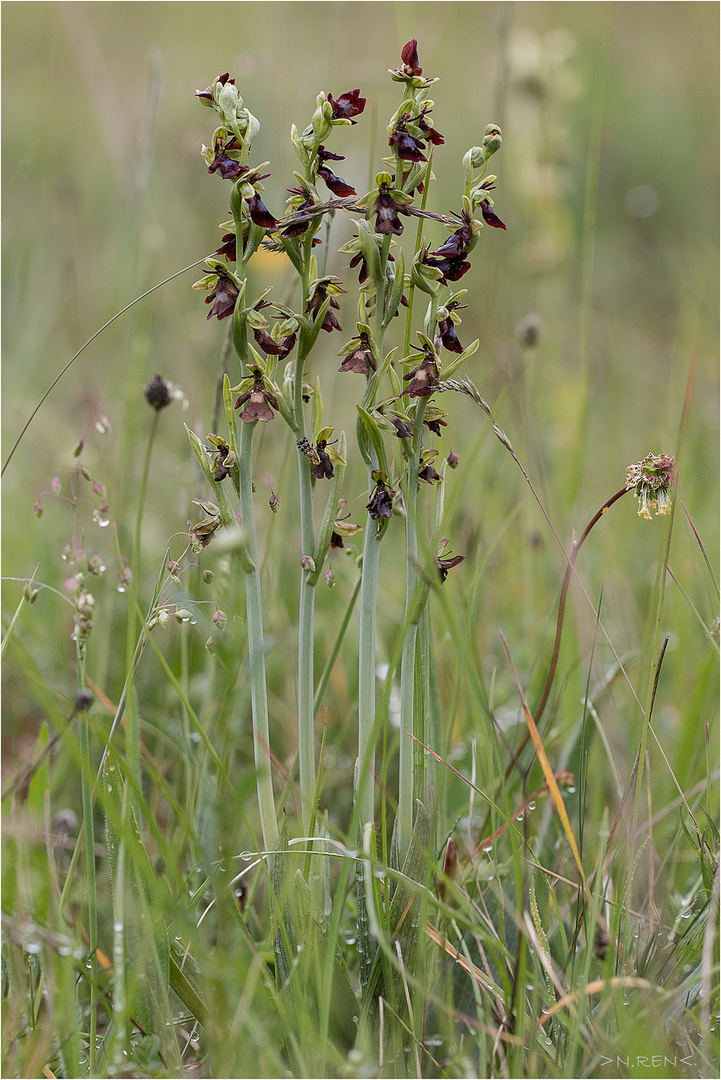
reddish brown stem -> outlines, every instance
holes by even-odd
[[[569,555],[560,595],[555,640],[549,670],[540,700],[534,714],[534,723],[538,726],[547,703],[555,677],[560,653],[560,648],[567,598],[571,577],[579,551],[594,526],[613,504],[631,489],[624,487],[607,500],[590,521],[578,540],[574,540]],[[506,768],[504,779],[508,777],[518,756],[528,742],[530,735],[526,733],[513,758]]]

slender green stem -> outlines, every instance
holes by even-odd
[[[377,595],[380,543],[374,522],[369,519],[365,534],[360,602],[359,679],[359,729],[356,786],[356,803],[360,830],[374,819],[374,779],[375,757],[374,733],[375,723],[375,659]]]
[[[242,424],[240,437],[239,478],[241,517],[246,544],[253,566],[245,571],[248,648],[248,663],[250,680],[257,790],[264,846],[266,851],[275,849],[279,838],[272,783],[263,629],[262,609],[252,485],[252,441],[257,421]]]
[[[414,691],[418,621],[414,619],[407,623],[401,662],[400,705],[399,794],[398,831],[397,836],[399,857],[401,866],[411,833],[414,802],[413,777],[414,743],[411,735],[421,736],[414,726]],[[418,580],[417,501],[419,461],[424,417],[428,398],[418,398],[411,449],[408,458],[404,494],[406,514],[406,616],[410,614],[414,601]]]
[[[88,1075],[92,1077],[95,1073],[98,991],[98,926],[94,831],[93,824],[92,767],[90,748],[89,722],[87,713],[83,711],[79,717],[79,746],[82,765],[81,772],[81,797],[85,843],[85,852],[88,910],[87,930],[89,943],[90,990]],[[78,681],[79,690],[86,690],[85,667],[85,643],[78,642],[76,646]]]
[[[361,588],[362,576],[359,574],[350,598],[334,643],[319,681],[315,694],[313,706],[314,714],[317,714],[330,678],[331,673],[338,656]]]
[[[646,746],[657,682],[656,661],[659,655],[659,646],[668,562],[675,515],[676,501],[674,498],[663,544],[663,551],[657,574],[657,601],[653,629],[653,639],[651,653],[653,664],[649,679],[639,753],[639,766],[636,778],[634,800],[633,823],[631,837],[635,839],[637,826],[646,751]]]
[[[131,562],[131,576],[128,588],[129,600],[126,630],[126,668],[131,669],[136,642],[136,607],[141,566],[142,526],[153,449],[159,423],[160,410],[154,409],[148,437],[138,497]],[[137,705],[131,690],[126,715],[126,767],[138,784],[140,781],[140,749],[139,720]]]
[[[307,823],[313,818],[316,783],[315,761],[314,700],[314,625],[315,587],[309,582],[310,571],[303,567],[301,574],[299,609],[298,670],[298,732],[300,788],[304,819]],[[298,449],[300,516],[302,555],[312,558],[315,547],[315,537],[313,507],[313,491],[309,458]],[[294,390],[296,433],[298,439],[307,436],[303,404],[303,372],[305,357],[299,350],[296,366]],[[305,308],[310,288],[309,264],[312,247],[312,237],[305,250],[305,272],[302,277],[302,307]]]

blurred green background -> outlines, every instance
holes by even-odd
[[[491,121],[502,126],[505,145],[492,164],[499,177],[494,205],[509,231],[484,230],[463,286],[470,290],[460,340],[482,339],[467,372],[495,410],[565,541],[622,484],[625,466],[651,452],[675,452],[689,366],[698,365],[681,459],[681,494],[716,565],[718,514],[718,5],[700,3],[250,3],[4,3],[2,12],[3,220],[3,460],[38,399],[67,360],[100,325],[139,293],[215,249],[227,211],[228,184],[206,173],[199,151],[212,134],[212,116],[193,95],[228,70],[262,126],[252,162],[271,161],[264,201],[280,216],[296,162],[288,137],[291,123],[307,125],[320,89],[338,94],[359,86],[369,105],[357,128],[335,131],[332,149],[347,156],[336,170],[364,193],[386,152],[385,126],[399,100],[388,74],[408,38],[417,37],[424,74],[436,76],[434,122],[447,141],[436,153],[431,210],[459,209],[462,157]],[[154,575],[168,535],[185,530],[193,496],[204,495],[182,422],[204,435],[211,427],[222,332],[190,285],[202,274],[198,268],[173,280],[119,320],[81,355],[36,418],[3,478],[4,575],[23,578],[40,563],[39,579],[61,586],[60,550],[71,529],[68,508],[46,499],[43,519],[35,520],[32,505],[87,431],[85,462],[104,483],[122,547],[128,543],[149,415],[141,390],[157,371],[183,388],[190,407],[163,416],[144,536],[149,572]],[[521,666],[531,665],[563,562],[542,519],[479,409],[454,399],[451,445],[470,466],[451,506],[454,550],[492,561],[477,598],[492,669],[500,655],[496,627],[514,625]],[[605,587],[604,604],[620,650],[639,643],[661,532],[638,521],[629,498],[583,557],[592,597]],[[340,346],[354,334],[355,310],[347,303],[341,313],[344,334],[322,335],[328,422],[352,432],[352,379],[329,382]],[[714,618],[712,595],[687,523],[679,520],[670,564],[708,623]],[[70,630],[45,611],[33,616],[34,649],[50,671],[58,663],[56,634]],[[256,259],[255,293],[270,282],[284,299],[289,278],[280,260]],[[699,625],[676,595],[685,642],[687,660],[705,641]],[[349,221],[334,222],[328,269],[353,281],[336,249],[351,234]],[[530,314],[542,320],[540,343],[529,351],[519,343],[517,324]],[[504,518],[522,502],[519,517],[491,558]],[[261,466],[276,485],[282,464],[269,451]],[[100,409],[114,428],[103,438],[92,427]],[[386,604],[397,621],[401,606],[391,587]],[[363,487],[358,472],[349,474],[350,499]],[[345,595],[355,571],[337,566]],[[21,587],[10,585],[6,609],[14,610]],[[26,694],[8,675],[15,707]],[[433,245],[442,240],[441,226],[428,226]],[[105,558],[115,556],[107,529]],[[298,530],[290,511],[284,529]]]

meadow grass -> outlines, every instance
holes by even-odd
[[[385,448],[363,416],[355,448],[359,374],[337,375],[339,347],[354,335],[354,304],[341,297],[342,336],[320,334],[309,364],[348,465],[334,479],[360,532],[313,570],[298,563],[323,530],[326,489],[316,496],[295,438],[317,430],[316,404],[303,404],[302,363],[284,405],[293,423],[243,424],[232,407],[249,330],[235,323],[226,338],[182,277],[129,310],[72,366],[21,442],[6,471],[3,636],[3,1074],[10,1076],[712,1076],[718,1073],[718,595],[714,129],[708,118],[709,16],[697,4],[666,74],[673,85],[660,118],[653,58],[629,62],[628,38],[641,41],[636,13],[593,4],[589,23],[566,11],[581,48],[545,5],[505,5],[482,47],[486,102],[448,42],[487,28],[480,5],[351,5],[349,24],[336,23],[338,5],[301,5],[328,23],[313,33],[281,3],[294,44],[277,46],[303,73],[283,91],[257,66],[255,80],[230,71],[263,127],[250,163],[272,157],[265,201],[279,213],[296,163],[285,137],[291,120],[302,128],[319,92],[360,85],[374,104],[363,140],[342,128],[332,141],[360,195],[372,186],[386,150],[385,123],[398,104],[379,81],[414,34],[426,74],[440,74],[433,117],[448,143],[434,150],[429,210],[459,208],[463,154],[492,120],[504,128],[496,206],[509,232],[485,228],[474,251],[460,338],[481,348],[431,401],[448,412],[436,466],[452,450],[460,460],[433,489],[402,481],[404,464],[388,459],[406,514],[389,518],[381,544],[365,510]],[[53,163],[60,194],[48,192],[40,168],[56,136],[40,122],[36,169],[4,157],[11,219],[6,229],[6,452],[56,372],[101,323],[146,288],[209,251],[232,184],[207,175],[199,156],[175,180],[168,148],[209,140],[192,93],[167,101],[154,60],[147,90],[126,116],[96,61],[123,4],[98,15],[63,12],[75,52],[95,74],[97,142],[76,142],[74,117]],[[674,454],[678,471],[671,514],[645,522],[630,494],[584,530],[647,452]],[[39,279],[17,213],[30,205],[13,172],[27,170],[41,222],[57,197],[86,228],[71,250],[61,214],[43,235],[54,262]],[[308,263],[294,276],[284,255],[261,247],[247,265],[247,297],[273,284],[272,298],[301,313],[309,296]],[[320,272],[356,282],[338,248],[353,235],[347,215],[338,213],[315,253]],[[238,451],[237,500],[202,448],[212,430]],[[348,59],[328,61],[331,44],[354,31],[368,35],[367,84]],[[131,181],[107,134],[133,122],[142,134]],[[162,408],[148,407],[142,390],[157,370],[182,389]],[[427,576],[441,538],[465,560],[441,578]],[[68,161],[81,148],[87,208],[78,209]],[[22,5],[3,21],[20,43],[37,24]],[[228,5],[259,35],[268,5]],[[404,310],[387,337],[407,355],[411,322]],[[21,132],[23,102],[11,95],[5,123],[8,140]],[[78,288],[69,311],[61,257],[70,251]],[[649,56],[673,38],[661,4]],[[406,219],[405,273],[410,273],[416,222]],[[448,237],[437,223],[420,222],[432,248]],[[229,67],[216,51],[198,86]],[[415,290],[413,340],[428,302]],[[97,145],[115,172],[101,180]],[[149,35],[163,5],[149,5]],[[373,337],[384,336],[376,306]]]

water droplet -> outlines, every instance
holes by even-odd
[[[488,853],[492,852],[492,845],[487,845],[482,848],[483,853]]]
[[[107,788],[108,793],[112,793],[113,787],[112,789],[112,785],[108,785]]]
[[[126,592],[126,588],[122,585],[118,585],[117,587],[117,591],[122,594]]]
[[[24,943],[24,948],[27,953],[33,955],[40,953],[42,947],[40,942],[36,941],[32,941]]]
[[[519,821],[523,820],[524,816],[524,812],[522,810],[521,812],[517,814],[515,820]]]
[[[576,787],[572,785],[567,787],[566,792],[568,794],[574,794],[576,791]]]
[[[535,810],[536,806],[536,802],[535,801],[531,801],[528,805],[527,810],[530,811]]]
[[[240,853],[239,857],[242,861],[249,862],[253,859],[253,853],[249,851],[244,851]]]
[[[385,880],[387,875],[386,871],[382,870],[378,870],[374,872],[374,876],[379,880]]]

